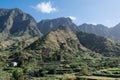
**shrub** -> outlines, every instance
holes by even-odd
[[[24,78],[23,71],[19,69],[17,71],[16,69],[13,73],[13,75],[12,75],[14,80],[26,80]]]

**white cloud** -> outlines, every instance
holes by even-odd
[[[72,16],[68,16],[70,19],[74,21],[75,19],[76,21],[76,17]]]
[[[57,9],[53,7],[50,1],[48,2],[44,2],[40,3],[35,6],[31,7],[43,13],[49,13],[57,11]]]

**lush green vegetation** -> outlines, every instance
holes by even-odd
[[[50,56],[50,58],[40,54],[39,53],[36,49],[36,51],[21,51],[9,52],[2,52],[5,54],[0,56],[1,58],[0,57],[1,62],[0,69],[1,70],[0,73],[2,77],[1,78],[0,76],[1,80],[5,80],[5,77],[8,76],[7,79],[10,80],[46,80],[50,79],[51,80],[57,79],[59,80],[64,79],[62,80],[72,79],[74,80],[78,78],[81,78],[81,76],[93,76],[91,75],[97,76],[111,77],[116,78],[120,78],[120,58],[115,58],[117,57],[112,58],[108,57],[96,58],[88,59],[83,57],[83,55],[79,55],[79,56],[66,59],[62,60],[58,59],[54,60],[55,59]],[[18,65],[16,66],[12,66],[10,65],[13,61],[18,63]],[[51,58],[53,59],[50,59]]]
[[[120,79],[120,57],[118,52],[119,50],[119,44],[116,43],[111,40],[101,37],[91,34],[81,33],[77,33],[77,35],[72,31],[68,28],[61,27],[59,29],[52,31],[48,34],[38,39],[37,38],[30,40],[26,41],[22,40],[12,44],[11,46],[6,48],[2,48],[0,52],[0,80],[57,80],[67,80],[92,79],[97,77],[106,78],[104,79],[109,78],[111,77],[115,79]]]
[[[120,50],[120,43],[116,43],[116,42],[110,39],[100,36],[98,36],[94,34],[89,34],[82,32],[78,32],[77,35],[79,40],[81,44],[90,49],[93,51],[103,54],[105,56],[120,56],[119,52]]]

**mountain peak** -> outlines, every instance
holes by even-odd
[[[18,8],[14,8],[9,11],[15,12],[21,14],[24,12],[20,9]]]
[[[0,8],[0,16],[5,15],[5,12],[7,14],[8,13],[12,13],[10,12],[15,13],[23,13],[21,9],[17,8],[9,9]]]
[[[61,18],[51,19],[43,20],[38,23],[38,27],[40,31],[44,34],[45,34],[51,31],[52,30],[56,29],[61,25],[68,26],[73,29],[75,30],[77,26],[73,23],[71,19],[67,17],[68,18],[63,17],[59,17]]]
[[[115,27],[112,28],[119,27],[120,27],[120,23],[119,22],[116,26],[115,24]]]
[[[105,35],[103,36],[108,36],[109,32],[109,28],[101,24],[94,25],[92,24],[87,24],[85,23],[79,26],[79,30],[83,32],[92,33],[102,36]]]
[[[0,25],[0,32],[3,32],[4,30],[8,31],[9,34],[12,35],[18,36],[26,34],[30,36],[32,36],[40,33],[38,29],[37,30],[37,25],[35,24],[37,24],[34,18],[30,15],[25,13],[21,10],[18,8],[15,8],[11,9],[0,9],[0,22],[1,20]]]
[[[72,23],[72,20],[68,17],[60,17],[55,19],[64,20],[71,21]]]

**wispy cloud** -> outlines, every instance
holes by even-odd
[[[49,13],[56,12],[58,10],[56,8],[52,6],[51,2],[50,1],[48,2],[42,2],[34,6],[31,7],[43,13]]]
[[[70,19],[74,21],[75,19],[76,21],[76,17],[72,16],[68,16]]]

